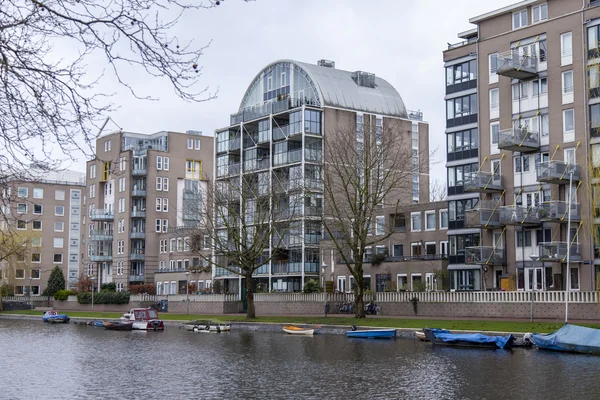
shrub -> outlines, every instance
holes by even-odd
[[[316,279],[311,279],[306,281],[303,290],[304,293],[315,293],[320,292],[320,288],[319,283]]]
[[[128,304],[130,300],[130,294],[125,292],[100,292],[93,294],[94,298],[94,304]],[[84,293],[79,293],[77,296],[79,304],[91,304],[92,300],[92,292],[86,292]]]
[[[72,291],[70,290],[63,290],[65,289],[57,291],[54,295],[54,299],[58,301],[66,301],[68,298],[72,293]]]
[[[141,294],[143,293],[151,295],[155,295],[156,293],[156,288],[154,285],[150,284],[139,284],[135,285],[130,285],[129,290],[130,294]]]
[[[101,285],[101,292],[116,292],[116,283],[112,282],[108,283],[106,283]]]
[[[0,285],[0,296],[14,296],[14,287],[6,283]]]
[[[60,290],[64,290],[66,286],[66,283],[62,269],[58,265],[52,269],[52,271],[48,281],[48,285],[45,291],[44,290],[44,295],[50,296],[54,296],[54,294]]]

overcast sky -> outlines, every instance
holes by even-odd
[[[229,115],[237,111],[242,97],[253,78],[266,64],[279,59],[291,59],[311,63],[321,59],[335,60],[337,68],[353,71],[360,70],[371,72],[391,83],[401,95],[407,108],[411,110],[421,110],[430,126],[430,150],[436,152],[431,171],[432,178],[439,177],[445,181],[445,105],[443,100],[445,79],[442,55],[448,44],[458,42],[457,33],[473,28],[468,22],[468,18],[517,2],[517,0],[457,0],[449,2],[440,0],[258,0],[247,3],[240,0],[225,0],[220,7],[186,16],[178,27],[178,35],[183,39],[193,38],[200,43],[212,42],[200,62],[203,67],[200,83],[219,93],[216,99],[201,103],[189,103],[175,97],[165,82],[142,78],[143,89],[161,100],[153,102],[132,99],[126,92],[115,89],[119,94],[112,99],[121,108],[110,116],[126,131],[149,133],[165,130],[179,131],[198,130],[211,134],[217,129],[229,125]],[[84,171],[84,165],[70,167]]]

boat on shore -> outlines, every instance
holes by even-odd
[[[555,351],[568,352],[587,354],[600,355],[600,329],[591,328],[568,324],[565,324],[562,328],[550,334],[533,334],[532,337],[534,343],[539,349]]]
[[[231,325],[221,321],[215,320],[196,320],[192,321],[185,322],[180,325],[180,328],[183,328],[189,331],[200,332],[223,332],[231,330]]]
[[[129,311],[129,313],[124,314],[120,319],[121,322],[132,322],[132,329],[137,330],[156,331],[160,331],[164,330],[164,322],[158,318],[158,314],[155,308],[134,308]]]
[[[294,335],[312,335],[316,332],[314,328],[304,328],[293,326],[283,326],[282,328],[284,332]]]
[[[70,321],[70,317],[66,314],[59,314],[54,310],[49,310],[45,312],[44,313],[42,317],[42,321],[48,323],[67,323]]]
[[[131,331],[133,328],[133,323],[131,322],[115,321],[104,321],[103,323],[103,327],[108,330],[123,331]]]
[[[503,336],[499,335],[494,336],[490,335],[485,335],[480,333],[470,334],[464,334],[448,333],[448,331],[432,328],[423,328],[427,340],[436,345],[477,348],[486,349],[508,349],[512,348],[514,337],[512,334]]]
[[[352,338],[374,338],[372,339],[381,338],[394,338],[396,335],[396,329],[392,328],[393,329],[383,329],[361,330],[357,330],[355,326],[353,326],[351,331],[346,331],[346,336]]]

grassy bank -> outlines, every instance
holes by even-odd
[[[425,327],[437,327],[453,330],[512,332],[552,332],[563,326],[562,322],[553,323],[547,322],[536,322],[532,323],[519,321],[486,320],[482,321],[474,320],[411,319],[393,318],[369,318],[358,320],[352,317],[332,316],[328,317],[306,316],[260,316],[252,320],[246,319],[244,315],[193,315],[161,313],[160,317],[167,321],[184,321],[196,319],[216,319],[232,322],[278,323],[299,324],[333,325],[348,326],[354,325],[368,327],[412,328],[419,329]],[[122,313],[102,312],[68,312],[69,316],[78,318],[99,319],[115,319],[120,317]],[[0,313],[8,315],[12,314],[41,316],[42,312],[37,310],[25,310],[21,311],[11,311]],[[600,324],[579,324],[599,329]]]

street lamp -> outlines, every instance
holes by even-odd
[[[532,254],[530,257],[531,258],[533,263],[532,268],[532,278],[530,282],[531,288],[531,297],[530,316],[530,322],[533,322],[534,310],[534,291],[535,269],[535,262],[540,259],[539,255]]]
[[[188,271],[185,272],[186,280],[186,296],[187,310],[187,314],[191,313],[190,312],[189,297],[189,278],[190,272]]]

